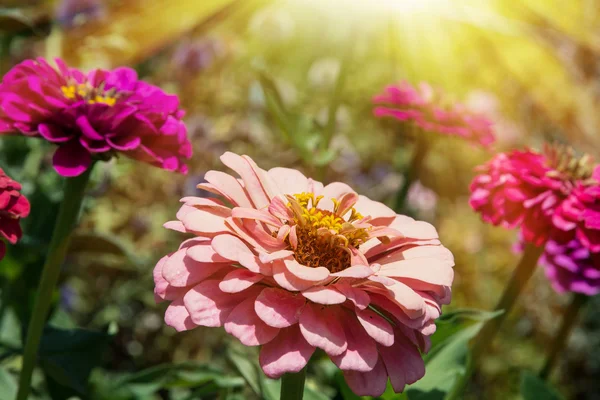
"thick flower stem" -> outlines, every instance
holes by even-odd
[[[529,279],[533,274],[540,256],[543,252],[544,246],[535,246],[527,243],[521,259],[513,273],[508,284],[505,289],[503,294],[494,311],[503,311],[503,313],[487,322],[473,341],[472,354],[474,367],[478,365],[482,355],[487,352],[500,328],[506,318],[512,309]]]
[[[19,388],[16,400],[26,400],[29,394],[31,377],[36,364],[37,354],[43,330],[50,307],[52,295],[60,274],[61,266],[65,257],[71,235],[76,223],[84,196],[84,192],[90,177],[92,166],[79,176],[66,179],[64,187],[64,195],[55,225],[42,273],[33,310],[27,331],[27,335],[23,358],[23,363],[19,381]]]
[[[306,375],[306,367],[300,371],[296,373],[287,373],[282,376],[281,381],[281,385],[280,400],[302,400],[304,391],[304,386]]]
[[[544,365],[539,374],[540,378],[546,380],[550,375],[559,355],[566,343],[571,331],[576,324],[577,317],[580,311],[586,303],[588,299],[588,297],[582,294],[574,293],[571,301],[564,313],[561,325],[557,334],[550,348]]]
[[[415,148],[413,152],[412,158],[405,174],[403,184],[397,193],[394,206],[394,210],[397,212],[403,212],[406,206],[406,202],[410,188],[418,176],[419,171],[423,166],[428,150],[428,144],[425,138],[417,132]]]

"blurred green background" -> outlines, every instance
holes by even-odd
[[[388,84],[406,80],[414,84],[425,81],[496,122],[496,152],[523,146],[540,147],[547,139],[565,142],[596,157],[600,147],[600,1],[594,0],[296,0],[280,1],[258,0],[69,0],[51,1],[1,0],[0,5],[0,75],[25,58],[62,57],[69,65],[85,69],[132,65],[144,79],[180,96],[195,154],[185,177],[122,159],[102,164],[94,171],[93,186],[63,272],[52,319],[55,326],[88,328],[100,332],[73,342],[72,352],[85,360],[98,359],[78,372],[91,372],[90,384],[85,384],[86,373],[73,382],[71,371],[46,369],[47,388],[38,375],[36,398],[150,399],[253,398],[273,390],[248,361],[254,357],[219,329],[200,328],[179,334],[161,321],[165,306],[154,304],[152,269],[159,257],[177,248],[182,236],[161,227],[173,218],[182,196],[209,195],[194,188],[208,169],[222,169],[218,157],[226,150],[251,155],[261,167],[290,166],[324,181],[344,181],[371,198],[391,204],[413,150],[413,143],[398,124],[373,118],[371,98]],[[476,167],[493,154],[455,138],[435,137],[429,155],[409,196],[410,214],[433,223],[456,258],[454,296],[448,310],[461,307],[491,309],[517,260],[511,249],[517,233],[484,225],[468,205],[468,186]],[[47,143],[12,136],[0,139],[0,167],[21,183],[32,204],[32,215],[23,222],[25,236],[1,263],[0,385],[10,389],[19,366],[22,326],[30,311],[43,257],[62,192],[61,182],[50,166]],[[557,328],[567,298],[553,292],[540,269],[535,276],[465,398],[518,399],[519,369],[538,370],[542,363],[544,349]],[[568,399],[600,399],[600,301],[594,300],[573,336],[554,376],[554,384]],[[308,384],[316,398],[350,399],[331,363],[314,361]],[[49,366],[63,365],[50,344]],[[332,136],[330,149],[323,144],[326,136]]]

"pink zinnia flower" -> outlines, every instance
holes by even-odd
[[[560,243],[566,243],[576,238],[593,251],[600,251],[600,226],[594,216],[594,210],[600,209],[600,190],[598,173],[592,175],[592,165],[587,155],[579,159],[574,157],[572,150],[559,146],[547,146],[543,154],[530,150],[498,154],[485,165],[478,167],[479,175],[475,177],[471,185],[470,205],[482,215],[484,221],[509,228],[520,227],[524,240],[538,246],[551,239]]]
[[[110,71],[98,69],[85,74],[74,68],[68,68],[62,60],[56,60],[59,69],[52,68],[44,59],[23,61],[7,73],[0,84],[0,133],[19,132],[28,136],[40,136],[58,146],[53,159],[54,168],[63,176],[76,176],[82,173],[90,166],[93,156],[104,160],[120,152],[132,158],[169,170],[185,173],[188,169],[183,162],[191,156],[191,145],[188,140],[185,126],[181,120],[184,114],[175,95],[167,95],[158,87],[138,80],[136,72],[128,68],[120,68]]]
[[[445,105],[439,94],[434,91],[428,84],[422,83],[417,89],[405,81],[397,85],[388,86],[382,93],[374,97],[373,101],[376,105],[373,112],[376,117],[390,117],[400,121],[412,123],[424,131],[450,135],[459,136],[471,142],[488,148],[495,140],[491,121],[482,115],[474,113],[462,104]]]
[[[14,244],[21,238],[22,234],[21,228],[19,224],[19,220],[29,215],[30,209],[30,204],[26,197],[20,193],[21,185],[6,175],[2,169],[0,169],[0,238],[6,239],[9,243]],[[0,240],[0,261],[4,257],[6,250],[6,246],[4,241]]]
[[[435,227],[397,214],[384,205],[357,194],[348,185],[337,182],[326,185],[305,177],[299,171],[283,168],[262,170],[248,157],[226,152],[220,159],[241,177],[241,180],[223,172],[209,171],[199,187],[219,195],[224,201],[210,198],[186,197],[175,221],[168,222],[165,227],[194,235],[183,243],[177,251],[161,259],[154,270],[156,300],[170,300],[165,317],[166,323],[180,331],[198,326],[223,327],[247,346],[262,345],[259,362],[267,377],[276,378],[287,372],[298,372],[304,367],[317,347],[323,349],[337,366],[342,369],[350,388],[359,395],[380,395],[385,389],[388,378],[396,392],[421,378],[425,372],[421,352],[429,351],[429,337],[435,330],[434,320],[441,314],[441,305],[450,302],[453,274],[453,255],[440,244]]]

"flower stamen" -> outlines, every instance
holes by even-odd
[[[294,251],[295,258],[299,263],[311,267],[325,267],[334,272],[338,272],[351,266],[351,247],[356,248],[369,239],[369,233],[370,225],[358,227],[353,225],[354,222],[360,221],[365,218],[352,207],[345,211],[339,209],[340,203],[337,199],[332,199],[334,206],[334,212],[316,207],[324,196],[316,196],[312,193],[301,193],[290,196],[286,196],[289,201],[288,205],[294,216],[293,221],[289,221],[290,224],[295,225],[297,241],[294,246],[290,241],[289,236],[285,239],[288,244]],[[338,212],[346,212],[350,210],[350,217],[346,220]]]

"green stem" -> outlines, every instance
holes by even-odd
[[[37,353],[46,319],[48,315],[54,290],[60,274],[61,266],[65,257],[71,235],[76,223],[84,196],[84,192],[92,170],[92,165],[84,173],[77,177],[69,178],[65,181],[63,198],[55,225],[39,285],[32,315],[28,327],[22,367],[19,382],[19,388],[16,400],[26,400],[29,394],[31,377],[36,364]]]
[[[495,336],[516,302],[525,286],[535,270],[538,261],[543,251],[544,246],[537,247],[531,244],[527,244],[521,259],[513,273],[508,284],[505,289],[503,294],[494,311],[504,310],[502,314],[488,321],[481,330],[474,340],[472,350],[473,361],[474,366],[477,366],[482,355],[486,352],[492,343]]]
[[[574,293],[571,302],[564,312],[562,322],[558,332],[549,350],[547,358],[543,367],[539,375],[543,380],[547,380],[550,375],[559,355],[566,343],[571,331],[576,324],[577,317],[580,311],[586,303],[588,299],[588,297],[582,294]]]
[[[296,373],[287,373],[282,376],[281,385],[280,400],[302,400],[304,391],[304,387],[306,375],[306,367],[300,371]]]
[[[525,286],[535,270],[539,258],[543,252],[544,246],[537,247],[527,243],[523,254],[508,283],[500,300],[494,310],[495,311],[503,310],[504,312],[496,317],[488,321],[473,340],[468,364],[464,376],[455,383],[448,400],[460,399],[463,392],[467,386],[475,368],[478,367],[482,356],[488,350],[506,317],[507,317]]]
[[[423,165],[428,152],[428,145],[426,139],[423,137],[422,132],[416,132],[416,142],[411,161],[405,174],[403,184],[397,193],[394,206],[394,210],[397,212],[402,212],[406,206],[406,202],[410,188],[418,176],[419,171]]]

